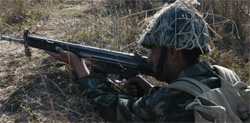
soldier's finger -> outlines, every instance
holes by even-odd
[[[48,54],[55,58],[57,58],[61,57],[61,55],[57,53],[49,51],[46,51]]]
[[[57,52],[61,54],[62,55],[63,55],[67,52],[65,51],[60,47],[56,46],[55,48]]]

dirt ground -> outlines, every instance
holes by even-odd
[[[1,40],[0,43],[0,113],[0,122],[99,122],[104,120],[96,113],[92,105],[77,91],[77,85],[75,85],[76,78],[70,66],[64,64],[56,61],[47,55],[44,51],[32,48],[31,47],[32,57],[26,57],[24,51],[24,45]],[[33,25],[40,28],[30,35],[55,39],[65,34],[62,28],[77,21],[77,18],[64,17],[58,14],[62,11],[72,11],[76,13],[81,13],[90,10],[93,5],[100,4],[101,0],[94,3],[86,2],[73,3],[68,2],[49,8],[47,12],[48,16],[47,20],[42,20]],[[20,35],[21,37],[22,32],[17,32],[19,33],[9,35]]]
[[[24,51],[24,45],[8,41],[0,40],[0,122],[83,122],[105,122],[96,111],[93,106],[86,98],[81,95],[82,92],[78,90],[77,79],[71,67],[68,65],[55,60],[42,50],[31,48],[32,57],[26,57]],[[104,13],[101,8],[99,14],[92,11],[92,8],[102,4],[103,0],[57,0],[60,1],[67,1],[65,2],[56,2],[59,4],[49,3],[45,3],[50,5],[44,7],[42,11],[43,17],[31,23],[33,25],[27,25],[17,28],[22,28],[29,27],[30,35],[35,36],[58,40],[64,40],[74,42],[74,40],[78,40],[82,41],[81,44],[108,49],[116,49],[119,51],[125,50],[131,52],[135,50],[127,47],[132,46],[133,42],[125,42],[125,39],[133,39],[134,35],[131,34],[137,33],[133,28],[125,30],[128,32],[123,32],[123,28],[119,28],[119,23],[113,20],[118,19],[107,14],[107,18],[100,14],[100,13]],[[224,66],[236,71],[245,82],[249,84],[249,69],[249,57],[245,60],[248,64],[234,57],[233,50],[229,52],[224,52],[218,51],[209,58],[208,59],[214,63]],[[108,36],[112,34],[106,32],[107,28],[116,35],[119,31],[131,35],[125,38],[121,35],[117,36],[115,44],[109,43],[113,41]],[[6,35],[17,38],[22,38],[22,31],[13,31],[14,32]],[[133,23],[126,18],[124,22],[126,28],[130,25],[139,27],[137,23]],[[94,33],[99,34],[97,37],[101,39],[106,38],[108,42],[92,40]],[[90,17],[101,26],[95,25],[87,19]],[[89,42],[85,41],[83,35],[91,39]],[[78,37],[70,37],[75,33],[80,33]],[[88,24],[92,24],[89,31]],[[130,44],[124,48],[123,44]],[[86,26],[87,31],[81,28]],[[100,16],[104,18],[95,19]],[[103,30],[102,24],[106,26]],[[95,14],[99,16],[91,16]],[[133,21],[138,21],[137,18]],[[93,34],[88,33],[93,31]]]

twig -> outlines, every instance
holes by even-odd
[[[210,0],[211,4],[210,5],[212,13],[213,18],[212,16],[213,22],[214,23],[215,23],[214,12],[213,6],[212,3],[213,5],[212,0]],[[213,28],[216,30],[215,28],[215,24],[213,24]]]
[[[60,88],[54,81],[52,81],[54,84],[65,97],[66,97],[66,95]]]
[[[222,39],[222,37],[209,25],[207,25],[210,30],[216,35],[220,38],[218,39]]]
[[[54,108],[53,101],[50,97],[50,92],[49,94],[48,88],[41,74],[39,73],[41,77],[43,83],[48,97],[50,101],[51,107],[52,112],[54,116],[55,122],[57,122],[57,120],[56,113]]]
[[[136,15],[143,13],[145,13],[155,10],[161,9],[163,7],[159,7],[157,8],[151,9],[139,12],[131,14],[130,14],[126,16],[121,17],[122,20],[125,18]]]
[[[79,112],[73,110],[69,108],[67,108],[55,102],[52,102],[55,104],[59,106],[60,107],[64,108],[64,109],[75,113],[79,115],[84,116],[84,115]]]

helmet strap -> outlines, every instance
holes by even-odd
[[[156,67],[155,78],[161,81],[165,81],[163,80],[162,80],[161,76],[163,71],[164,65],[166,58],[167,47],[162,47],[161,54]]]

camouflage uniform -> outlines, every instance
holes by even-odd
[[[190,95],[185,93],[178,90],[170,89],[164,87],[154,87],[158,90],[153,93],[150,92],[139,99],[129,96],[122,92],[118,90],[116,90],[112,84],[111,80],[103,76],[93,75],[92,75],[81,78],[79,81],[80,86],[83,90],[83,94],[96,104],[97,109],[101,114],[104,118],[110,121],[119,121],[148,122],[183,122],[194,121],[193,111],[185,111],[185,106],[195,98]],[[179,74],[178,78],[186,77],[190,77],[195,79],[207,85],[211,88],[215,88],[220,86],[219,78],[215,75],[208,69],[214,70],[208,61],[204,61],[189,67],[184,70]]]
[[[194,122],[194,116],[192,111],[186,111],[185,108],[195,97],[181,91],[164,87],[154,87],[158,91],[153,92],[149,91],[147,94],[140,98],[131,97],[120,91],[115,89],[110,79],[102,76],[90,75],[91,76],[84,77],[79,80],[80,87],[83,89],[83,94],[96,104],[98,110],[104,118],[110,121],[123,121],[127,122],[131,121],[136,122]],[[149,48],[152,46],[157,46],[169,48],[173,48],[176,50],[185,50],[200,49],[203,54],[209,53],[211,50],[208,43],[209,39],[209,36],[206,22],[196,12],[189,3],[184,2],[188,0],[179,0],[173,4],[169,5],[166,4],[160,11],[156,13],[138,42],[145,47]],[[188,77],[195,79],[198,81],[203,83],[211,88],[216,88],[220,86],[219,78],[214,74],[214,70],[210,63],[205,61],[188,67],[181,72],[177,78]]]

